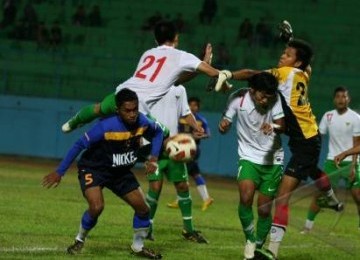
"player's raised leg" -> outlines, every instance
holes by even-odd
[[[343,203],[339,201],[333,189],[328,175],[318,168],[313,172],[313,173],[309,175],[315,182],[316,187],[322,192],[322,195],[318,198],[317,199],[316,204],[320,207],[325,208],[329,208],[339,212],[343,210],[344,208]]]
[[[115,98],[115,94],[113,93],[105,97],[101,103],[92,104],[84,107],[77,112],[76,115],[71,118],[65,123],[62,126],[62,131],[66,133],[70,132],[79,127],[86,124],[103,115],[108,115],[114,113],[115,113],[116,109]]]

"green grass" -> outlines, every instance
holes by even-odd
[[[58,188],[49,190],[41,187],[41,178],[56,167],[57,161],[1,156],[0,161],[0,259],[68,259],[75,258],[65,254],[65,249],[73,240],[77,232],[81,215],[87,207],[81,193],[74,167],[70,170]],[[173,200],[175,196],[174,188],[169,184],[165,184],[155,221],[155,242],[146,241],[146,245],[160,251],[166,259],[243,259],[244,238],[237,214],[238,194],[235,180],[207,177],[208,187],[216,202],[205,212],[200,211],[201,201],[192,182],[191,187],[194,208],[193,213],[195,228],[200,230],[211,243],[207,245],[194,243],[183,240],[181,236],[181,216],[178,210],[166,208],[166,202]],[[290,224],[280,250],[280,259],[320,259],[356,259],[360,253],[360,232],[357,228],[358,220],[355,207],[350,196],[345,197],[344,191],[339,196],[346,200],[346,209],[338,224],[334,227],[336,212],[324,211],[318,216],[313,234],[300,236],[299,231],[302,227],[310,198],[307,194],[312,193],[312,188],[301,188],[293,197]],[[83,252],[77,257],[83,259],[137,259],[128,253],[132,238],[132,209],[110,192],[105,190],[105,209],[96,226],[90,234]],[[145,191],[148,189],[142,173],[137,171],[137,175]]]

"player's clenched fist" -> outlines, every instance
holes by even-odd
[[[231,122],[225,119],[222,119],[219,123],[219,127],[218,125],[220,133],[224,134],[225,133],[228,131],[231,125]]]

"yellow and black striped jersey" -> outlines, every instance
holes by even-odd
[[[317,135],[318,135],[318,128],[315,116],[312,111],[310,103],[308,99],[308,93],[309,75],[305,72],[299,69],[292,67],[283,67],[271,69],[271,73],[276,76],[279,82],[279,92],[280,92],[284,110],[287,128],[287,136],[297,139],[308,139]]]

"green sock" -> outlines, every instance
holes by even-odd
[[[245,233],[246,240],[250,240],[251,242],[255,242],[254,223],[254,218],[252,209],[251,205],[250,207],[243,205],[240,203],[238,207],[238,212],[239,218],[241,222],[243,229],[244,235]]]
[[[258,248],[261,248],[264,243],[269,232],[271,228],[272,223],[272,219],[271,215],[269,216],[264,218],[259,216],[258,219],[256,229],[256,244]]]
[[[315,212],[311,210],[309,210],[307,215],[307,219],[311,221],[314,221],[315,217],[317,216],[318,212]]]
[[[83,125],[92,121],[100,116],[99,114],[95,113],[94,109],[95,105],[96,104],[94,104],[83,107],[75,116],[74,116],[68,121],[71,129],[75,129]]]
[[[148,204],[150,208],[150,219],[153,219],[155,215],[157,209],[158,203],[158,199],[160,195],[159,193],[151,190],[149,190],[146,196],[146,201]]]
[[[189,191],[185,192],[179,192],[177,193],[178,197],[178,204],[182,215],[184,228],[187,232],[191,232],[194,230],[192,220],[192,199],[191,199]]]

